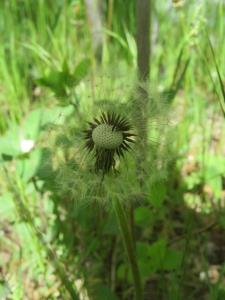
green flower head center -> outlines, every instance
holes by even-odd
[[[100,124],[93,130],[92,134],[92,138],[95,145],[100,148],[109,149],[115,149],[121,145],[123,141],[123,135],[121,131],[113,131],[111,126],[107,124]]]

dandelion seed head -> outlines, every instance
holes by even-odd
[[[53,142],[50,147],[53,164],[48,159],[46,169],[53,165],[54,173],[54,191],[63,199],[63,195],[83,205],[92,202],[106,203],[108,206],[113,195],[119,196],[125,199],[137,199],[136,195],[149,193],[138,185],[137,160],[141,161],[145,186],[149,189],[154,183],[167,178],[168,174],[168,165],[172,157],[170,143],[174,140],[167,133],[171,127],[168,119],[169,105],[166,97],[159,96],[147,83],[141,85],[141,89],[137,89],[137,82],[131,83],[125,79],[124,88],[121,80],[103,77],[98,80],[99,84],[86,84],[84,89],[79,90],[80,100],[80,112],[75,111],[64,123],[53,129],[45,141],[49,144],[53,136]],[[143,159],[140,148],[144,149],[147,158]],[[100,182],[103,174],[104,181]]]
[[[108,149],[114,149],[118,147],[122,144],[123,140],[123,136],[121,131],[113,131],[113,126],[105,124],[100,124],[93,130],[92,135],[93,142],[94,142],[96,146],[101,148]]]
[[[102,170],[103,176],[111,171],[111,170],[115,170],[116,161],[115,156],[119,158],[124,157],[125,151],[129,151],[131,148],[130,144],[134,143],[134,139],[135,134],[131,132],[131,127],[128,120],[114,113],[105,113],[103,112],[99,119],[95,118],[93,123],[89,123],[89,129],[85,130],[86,149],[90,152],[95,152],[95,171],[98,172]]]

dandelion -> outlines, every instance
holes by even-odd
[[[122,117],[118,114],[109,112],[105,113],[103,112],[100,117],[100,119],[95,118],[93,122],[89,122],[90,127],[85,132],[85,138],[86,142],[85,147],[90,153],[92,150],[95,154],[95,171],[97,172],[102,171],[103,176],[111,170],[115,170],[115,156],[118,156],[118,158],[124,157],[124,152],[131,150],[131,145],[134,141],[135,134],[131,132],[132,127],[129,122],[126,118]]]
[[[171,143],[173,139],[168,117],[169,108],[167,99],[147,84],[140,85],[145,92],[140,94],[140,89],[135,88],[137,84],[123,86],[120,79],[121,86],[111,87],[111,93],[106,83],[108,78],[103,77],[100,81],[95,83],[94,87],[95,91],[93,97],[89,89],[81,90],[82,99],[86,99],[82,109],[78,115],[77,111],[67,117],[67,121],[55,126],[51,126],[42,140],[49,153],[49,157],[43,160],[39,173],[43,174],[44,178],[50,175],[49,181],[54,175],[54,190],[71,197],[76,203],[82,206],[96,201],[111,208],[111,196],[120,194],[124,202],[128,205],[132,201],[138,201],[143,199],[143,194],[149,197],[150,187],[167,178],[168,172],[168,165],[173,157],[171,150]],[[142,113],[142,106],[145,101],[147,102],[146,115]],[[136,169],[138,159],[140,163],[142,172]],[[111,85],[118,84],[118,80],[110,80]],[[139,178],[144,181],[144,186],[140,187]],[[143,159],[142,148],[146,154],[146,159]],[[92,116],[88,124],[87,119],[88,114]],[[105,176],[114,173],[118,176]],[[101,177],[93,175],[92,170]],[[151,101],[147,99],[151,93]],[[103,189],[106,193],[102,198]],[[53,173],[48,172],[53,169]]]

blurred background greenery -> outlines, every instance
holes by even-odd
[[[98,189],[98,177],[92,172],[83,173],[83,163],[84,156],[79,146],[82,142],[82,131],[97,111],[97,107],[115,107],[126,115],[129,111],[126,106],[131,97],[135,75],[137,71],[136,20],[136,0],[104,0],[96,7],[95,1],[69,0],[1,0],[0,5],[0,248],[0,299],[60,299],[101,300],[132,299],[134,292],[132,280],[113,210],[107,208],[109,200],[102,200],[101,193]],[[152,133],[158,144],[166,143],[160,161],[160,167],[156,170],[159,160],[148,170],[147,199],[134,202],[134,229],[137,240],[136,246],[139,267],[144,286],[145,299],[181,300],[185,299],[225,300],[225,219],[224,215],[225,193],[225,126],[224,122],[225,100],[224,83],[225,69],[225,4],[224,0],[186,1],[159,0],[151,2],[151,36],[150,81],[145,89],[157,95],[159,106],[154,120],[159,128],[163,127],[164,137]],[[135,172],[130,164],[128,173],[121,163],[121,177],[125,171],[122,188],[119,180],[107,179],[104,187],[109,199],[114,193],[128,197],[136,193]]]

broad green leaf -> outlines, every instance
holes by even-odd
[[[147,227],[151,225],[153,217],[151,212],[149,208],[145,207],[139,207],[135,209],[134,213],[135,223],[141,227]]]
[[[20,177],[22,177],[25,182],[26,180],[26,182],[34,176],[38,170],[42,157],[42,152],[39,148],[38,150],[35,150],[30,153],[28,158],[17,160],[17,171]]]
[[[166,270],[173,270],[178,269],[181,265],[183,255],[182,252],[180,252],[173,250],[168,249],[166,252],[163,262],[163,269]]]
[[[150,247],[148,243],[140,242],[138,242],[137,245],[137,254],[140,259],[144,259],[142,258],[147,259],[149,256],[149,249]]]
[[[159,239],[159,240],[154,243],[155,244],[150,245],[148,250],[148,254],[151,259],[153,265],[156,269],[160,269],[162,266],[163,261],[166,253],[166,240],[164,239]]]
[[[144,259],[142,258],[141,260],[140,258],[138,263],[141,275],[142,278],[146,279],[156,272],[157,270],[156,266],[148,259]]]
[[[0,138],[0,153],[2,157],[2,153],[3,154],[14,157],[20,154],[21,153],[20,142],[20,131],[18,126],[13,126],[1,137]]]
[[[151,274],[155,272],[157,268],[154,264],[149,256],[149,249],[150,247],[148,243],[138,242],[137,245],[137,249],[138,263],[142,277],[145,278],[149,277],[150,275]]]
[[[138,243],[137,246],[138,261],[141,273],[144,278],[148,278],[147,277],[161,269],[162,269],[163,265],[164,258],[166,254],[166,242],[163,238],[150,245],[147,243]]]
[[[23,127],[23,133],[25,138],[29,139],[36,140],[39,134],[40,130],[41,122],[43,111],[42,109],[38,109],[36,110],[30,112],[30,113],[25,120],[22,127]]]
[[[41,122],[42,127],[46,125],[47,124],[51,123],[55,125],[60,125],[64,123],[67,116],[68,117],[72,112],[73,114],[73,108],[70,104],[69,106],[63,107],[61,107],[59,106],[47,109],[43,109],[42,111],[42,115]]]

